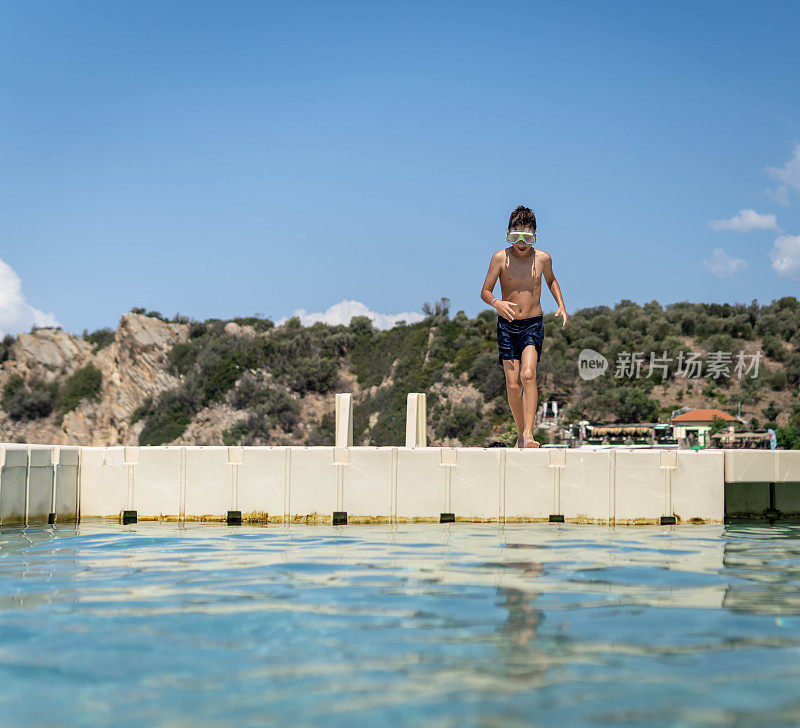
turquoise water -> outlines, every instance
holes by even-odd
[[[207,726],[592,726],[796,726],[800,721],[800,527],[787,525],[606,528],[570,525],[469,525],[230,527],[205,524],[139,524],[134,526],[88,523],[74,529],[46,527],[1,531],[0,543],[0,724],[12,726],[133,726],[201,728]]]

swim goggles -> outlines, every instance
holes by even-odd
[[[509,231],[506,236],[509,243],[514,244],[520,241],[528,245],[533,245],[537,239],[537,232]]]

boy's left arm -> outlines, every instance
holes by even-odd
[[[567,326],[567,315],[560,287],[553,273],[552,260],[550,255],[546,253],[542,274],[552,294],[558,305],[558,309],[555,313],[556,316],[561,316],[563,320],[562,325],[562,330]]]

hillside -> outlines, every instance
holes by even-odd
[[[261,318],[198,322],[137,309],[122,316],[117,331],[103,330],[78,336],[54,329],[38,329],[0,343],[0,441],[96,445],[135,444],[328,444],[332,442],[334,392],[353,391],[355,402],[355,441],[360,444],[397,444],[404,441],[405,396],[414,390],[428,394],[430,444],[484,445],[513,438],[513,423],[506,403],[503,373],[497,361],[494,312],[486,310],[470,320],[462,311],[450,317],[446,299],[425,308],[426,320],[380,332],[365,318],[354,317],[349,326],[315,325],[304,329],[295,318],[280,326]],[[790,296],[767,305],[631,303],[577,310],[564,332],[551,314],[545,317],[545,348],[539,368],[540,399],[557,400],[570,421],[586,418],[606,422],[665,421],[680,406],[714,406],[742,416],[750,426],[781,426],[779,436],[786,446],[800,446],[800,303]],[[658,371],[648,378],[615,377],[615,363],[623,352],[645,352],[645,375],[650,351],[670,357],[665,380]],[[706,368],[717,351],[731,353],[731,376],[688,378],[675,371],[680,352],[697,352]],[[589,348],[606,356],[611,370],[597,380],[585,381],[578,376],[578,355]],[[736,378],[733,365],[741,352],[749,360],[761,351],[757,377]]]

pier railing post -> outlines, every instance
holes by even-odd
[[[54,446],[51,450],[51,464],[53,472],[51,491],[50,507],[48,515],[48,524],[54,525],[56,521],[57,484],[58,486],[58,474],[60,462],[60,447]]]
[[[335,395],[335,447],[353,447],[353,406],[351,393],[339,393]]]
[[[553,448],[549,452],[549,466],[553,472],[553,511],[549,516],[549,522],[563,523],[565,521],[561,505],[561,477],[563,468],[566,466],[566,450]]]
[[[457,450],[454,448],[441,448],[441,460],[440,464],[444,470],[443,507],[440,516],[440,523],[451,523],[455,522],[455,514],[452,507],[452,469],[457,466]]]
[[[139,461],[139,451],[138,447],[125,446],[123,449],[123,460],[125,468],[126,480],[126,507],[123,511],[122,518],[123,525],[126,525],[138,522],[138,515],[135,505],[134,495],[135,479],[135,468]]]
[[[226,516],[226,521],[227,525],[242,525],[242,514],[239,508],[239,481],[240,471],[243,461],[243,447],[232,446],[228,448],[228,463],[231,468],[231,475],[230,496],[229,500],[230,506]]]
[[[677,520],[675,516],[672,501],[673,479],[673,475],[677,467],[677,452],[674,450],[664,450],[660,452],[660,463],[659,468],[664,470],[665,486],[665,496],[664,513],[660,519],[660,525],[675,525]]]
[[[426,413],[426,395],[423,393],[408,393],[407,398],[406,439],[406,447],[427,447]]]
[[[335,398],[335,433],[334,464],[337,469],[337,480],[336,509],[332,515],[332,525],[347,525],[347,513],[344,507],[344,468],[349,462],[349,456],[347,448],[353,446],[353,406],[351,393],[338,393]]]

